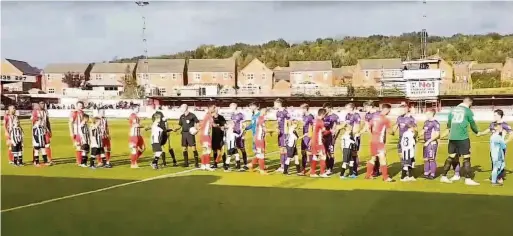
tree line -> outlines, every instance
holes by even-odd
[[[356,64],[358,59],[389,58],[400,58],[404,60],[420,58],[421,32],[411,32],[396,36],[373,35],[366,37],[345,37],[341,39],[327,38],[321,38],[311,41],[305,41],[298,43],[290,43],[283,39],[272,40],[263,44],[253,45],[242,43],[221,46],[211,45],[201,45],[195,49],[176,53],[150,57],[159,59],[210,59],[236,57],[239,70],[256,58],[265,63],[270,69],[277,66],[286,67],[289,61],[322,60],[331,60],[335,68]],[[441,57],[448,61],[477,61],[481,63],[504,62],[507,57],[513,57],[513,34],[503,35],[495,33],[480,35],[471,35],[457,34],[449,37],[441,36],[428,36],[428,56],[438,52]],[[130,58],[115,58],[112,62],[134,62],[144,57],[142,55]]]

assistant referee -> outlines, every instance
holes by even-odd
[[[198,152],[196,148],[196,143],[195,136],[190,133],[190,128],[194,127],[199,130],[199,121],[196,115],[190,112],[188,105],[184,104],[180,108],[183,113],[179,119],[179,125],[180,127],[175,130],[181,129],[181,140],[183,151],[184,163],[184,167],[189,167],[188,156],[188,149],[192,149],[195,161],[195,167],[199,169],[199,156]]]

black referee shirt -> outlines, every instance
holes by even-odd
[[[190,128],[195,126],[195,124],[199,123],[199,121],[195,114],[189,112],[187,115],[183,114],[180,116],[179,121],[179,126],[181,126],[183,134],[185,132],[189,132]]]
[[[216,123],[218,126],[212,128],[212,137],[221,137],[221,139],[224,135],[223,129],[220,127],[222,127],[226,124],[226,120],[222,115],[218,114],[216,118],[216,116],[213,117],[213,121],[215,125]]]

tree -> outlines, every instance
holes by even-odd
[[[472,87],[473,89],[486,88],[498,88],[502,87],[501,79],[501,75],[499,71],[494,71],[492,72],[476,72],[472,73],[471,77],[472,81]]]
[[[282,39],[272,40],[263,44],[253,45],[242,43],[236,43],[232,45],[217,46],[213,45],[202,45],[195,49],[167,55],[162,55],[154,58],[173,58],[178,59],[191,58],[200,59],[231,58],[237,51],[239,70],[254,58],[257,58],[271,68],[278,66],[283,67],[289,66],[289,61],[298,60],[331,60],[334,68],[338,68],[347,65],[355,65],[358,59],[371,58],[389,58],[398,57],[405,59],[410,55],[412,60],[420,57],[420,32],[411,32],[396,36],[375,35],[367,37],[344,37],[343,39],[319,38],[314,41],[305,41],[292,44]],[[492,62],[504,62],[506,57],[513,57],[513,35],[503,35],[495,33],[484,35],[469,35],[457,34],[449,37],[428,35],[428,56],[439,51],[439,56],[448,61],[466,61],[475,60],[481,63]],[[136,62],[141,56],[136,56],[131,58],[117,59],[121,62]]]
[[[144,87],[140,86],[136,78],[133,74],[132,68],[128,65],[125,70],[125,74],[120,81],[123,86],[123,91],[122,96],[125,98],[136,99],[143,98],[144,96]]]
[[[80,73],[72,72],[67,72],[62,79],[62,82],[68,85],[69,88],[80,88],[82,89],[86,87],[87,85],[88,78],[86,78],[86,76]]]

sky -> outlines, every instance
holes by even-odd
[[[188,50],[192,50],[203,44],[226,45],[238,42],[257,44],[280,38],[293,42],[325,37],[364,36],[376,34],[389,35],[399,35],[404,32],[419,31],[425,27],[429,34],[449,36],[457,33],[476,34],[495,32],[506,34],[513,34],[513,1],[505,2],[489,1],[477,2],[435,1],[428,1],[425,5],[421,1],[405,2],[266,2],[259,1],[209,2],[165,2],[151,1],[149,5],[141,8],[132,1],[94,2],[45,2],[39,1],[1,2],[1,57],[26,61],[42,69],[49,63],[87,63],[141,55],[144,49],[142,41],[142,16],[146,16],[148,55],[154,56]]]

